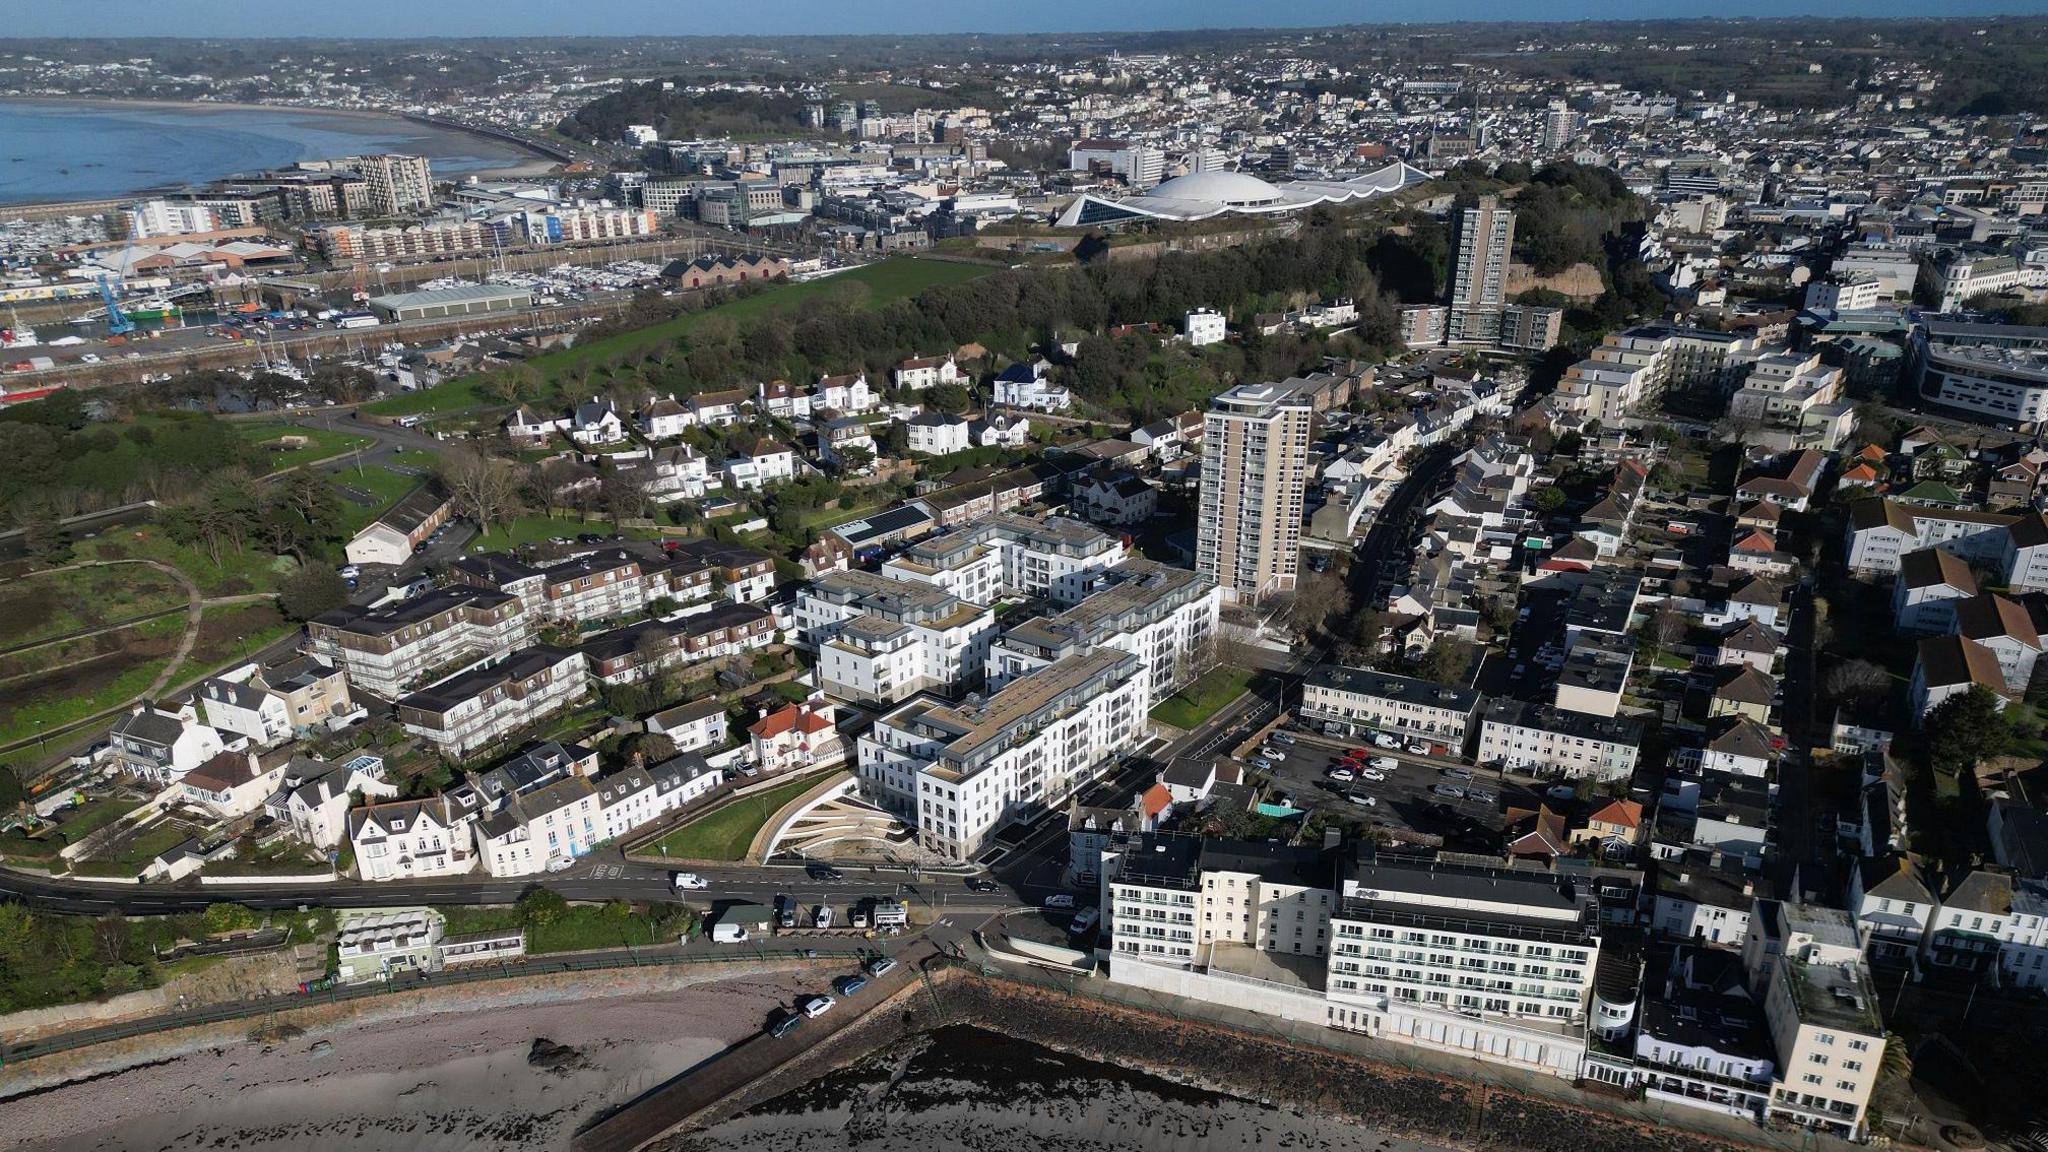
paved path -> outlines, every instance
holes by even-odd
[[[762,1032],[733,1046],[674,1079],[655,1088],[578,1133],[571,1144],[573,1152],[634,1152],[863,1018],[869,1012],[922,978],[922,965],[937,955],[936,947],[921,940],[899,956],[896,968],[851,998],[841,998],[838,1005],[821,1017],[806,1020],[793,1032],[779,1039]]]

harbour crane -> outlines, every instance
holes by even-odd
[[[124,336],[137,330],[135,323],[125,315],[120,308],[111,282],[107,276],[103,274],[97,278],[98,284],[106,315],[106,327],[109,336]]]

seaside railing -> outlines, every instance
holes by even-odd
[[[531,976],[606,970],[791,959],[816,959],[826,955],[803,949],[761,949],[712,955],[639,950],[593,956],[567,956],[560,959],[530,958],[471,964],[434,973],[409,975],[398,979],[236,1001],[17,1042],[0,1042],[0,1067],[69,1050],[183,1028],[261,1017],[293,1010],[387,995]]]

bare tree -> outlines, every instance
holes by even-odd
[[[437,473],[450,494],[459,512],[472,517],[486,531],[494,523],[502,523],[515,511],[521,483],[518,473],[510,463],[493,457],[472,446],[459,446],[443,455]]]
[[[1881,695],[1890,691],[1893,681],[1891,674],[1882,666],[1866,660],[1854,659],[1836,665],[1829,669],[1823,680],[1824,689],[1831,698],[1841,701]]]

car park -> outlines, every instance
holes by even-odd
[[[815,1018],[822,1015],[831,1009],[837,1003],[833,996],[825,995],[818,995],[810,998],[804,1003],[803,1008],[804,1015],[809,1018]]]

